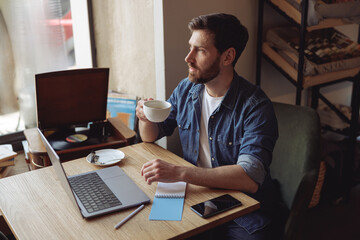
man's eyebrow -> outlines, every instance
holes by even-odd
[[[200,45],[193,45],[189,43],[189,47],[193,47],[197,49],[201,48],[206,49],[207,49],[206,46]]]

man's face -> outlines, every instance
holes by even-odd
[[[194,30],[189,41],[190,51],[184,60],[188,63],[189,70],[189,74],[188,76],[190,81],[196,83],[206,83],[217,77],[220,71],[220,54],[216,48],[214,44],[214,39],[213,35],[203,30]]]

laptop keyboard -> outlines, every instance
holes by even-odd
[[[122,204],[104,182],[98,175],[95,171],[94,173],[91,173],[70,178],[69,177],[69,181],[71,185],[73,190],[82,203],[85,207],[88,212],[90,213],[98,211],[116,206],[118,206]]]

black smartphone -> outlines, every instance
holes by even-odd
[[[220,196],[198,204],[191,206],[191,210],[192,210],[202,217],[207,218],[216,214],[220,213],[238,206],[241,206],[242,204],[241,202],[230,195],[229,194],[225,194],[225,195]]]

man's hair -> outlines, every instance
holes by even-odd
[[[243,26],[240,22],[235,16],[227,14],[221,13],[213,13],[215,14],[202,15],[193,19],[189,22],[188,27],[192,33],[195,30],[204,30],[214,35],[214,44],[218,51],[221,53],[230,48],[234,48],[236,52],[235,58],[232,64],[234,66],[244,49],[248,40],[248,32],[245,26]]]

